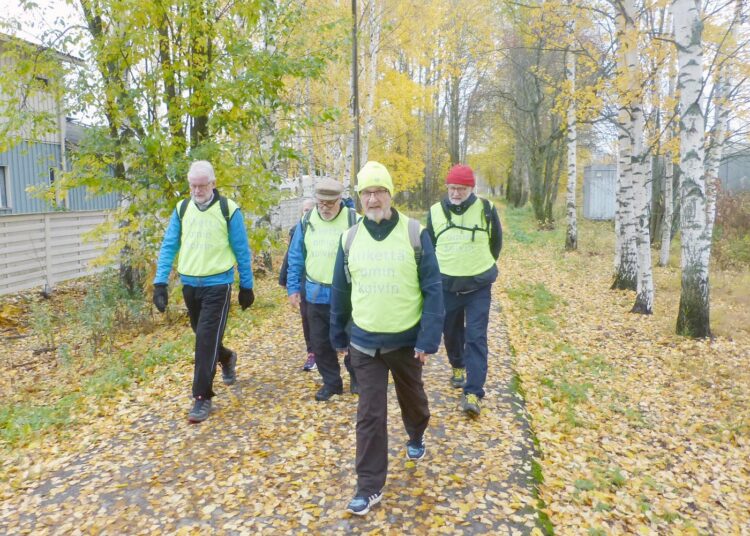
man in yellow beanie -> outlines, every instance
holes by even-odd
[[[392,375],[408,438],[406,453],[408,459],[418,461],[426,455],[424,435],[430,415],[422,379],[422,367],[428,355],[436,352],[439,346],[443,321],[443,307],[439,268],[428,233],[418,223],[392,208],[393,182],[385,166],[376,162],[367,162],[357,176],[359,193],[365,218],[342,235],[334,269],[331,303],[331,341],[339,353],[348,350],[360,387],[356,429],[356,452],[357,490],[346,511],[358,515],[365,515],[375,503],[380,502],[387,475],[388,442],[387,433],[387,401],[388,373]]]
[[[483,397],[488,367],[487,331],[491,298],[491,286],[498,274],[496,262],[502,246],[502,230],[496,209],[490,202],[474,195],[475,178],[471,167],[457,164],[449,172],[446,179],[448,194],[442,201],[432,206],[427,218],[427,229],[435,247],[441,273],[445,308],[444,342],[452,368],[451,386],[463,389],[462,409],[467,415],[475,417],[480,414],[480,401]]]

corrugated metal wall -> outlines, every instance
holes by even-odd
[[[106,246],[107,242],[88,242],[83,239],[83,235],[104,221],[107,215],[102,212],[58,212],[54,213],[20,215],[0,217],[0,295],[47,284],[52,286],[56,283],[98,271],[103,268],[90,268],[90,261],[98,257]]]
[[[9,188],[8,194],[11,210],[3,213],[17,214],[49,212],[55,210],[51,205],[29,194],[26,189],[30,186],[48,185],[50,168],[54,168],[59,175],[60,157],[60,144],[44,143],[33,143],[23,142],[8,152],[0,153],[0,166],[6,166],[6,171]],[[105,210],[115,208],[119,202],[117,194],[93,197],[89,196],[86,187],[79,187],[68,191],[68,210]]]
[[[0,166],[6,166],[6,174],[9,180],[9,204],[13,214],[26,213],[37,213],[53,211],[53,207],[40,199],[29,195],[26,190],[29,186],[48,185],[50,167],[59,168],[61,158],[60,145],[51,143],[31,143],[23,142],[9,151],[0,154]]]
[[[584,186],[583,190],[584,198],[584,209],[583,213],[585,218],[597,220],[609,220],[614,219],[616,206],[616,195],[617,169],[616,165],[593,165],[584,167]]]

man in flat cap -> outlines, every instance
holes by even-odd
[[[290,304],[299,308],[302,299],[306,300],[306,313],[309,326],[312,350],[315,355],[317,368],[323,380],[323,385],[314,396],[317,401],[327,401],[334,395],[343,394],[343,385],[337,353],[330,342],[330,302],[334,265],[341,235],[358,220],[356,211],[343,205],[342,199],[343,184],[327,177],[317,180],[315,188],[316,206],[305,215],[297,225],[289,248],[288,263],[287,290]],[[344,362],[350,377],[350,392],[358,395],[358,384],[347,353]],[[301,298],[301,291],[304,284],[305,297]]]

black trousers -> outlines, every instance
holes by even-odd
[[[300,312],[302,321],[303,333],[305,341],[307,353],[314,353],[311,342],[310,335],[310,331],[309,324],[307,316],[307,303],[304,296],[304,291],[301,292]]]
[[[377,353],[374,357],[350,347],[352,364],[359,380],[359,397],[356,430],[356,468],[358,479],[357,494],[366,496],[381,491],[385,484],[387,475],[388,440],[387,433],[387,404],[388,372],[392,374],[404,426],[410,440],[421,439],[428,424],[430,416],[427,398],[422,380],[422,364],[414,355],[414,347],[400,348],[386,354]]]
[[[226,364],[232,352],[221,344],[229,311],[231,294],[231,284],[203,287],[183,286],[183,297],[188,310],[191,326],[196,336],[195,345],[194,372],[192,392],[194,397],[212,398],[215,394],[212,389],[213,381],[218,361]]]
[[[330,304],[317,304],[308,302],[305,306],[309,329],[311,346],[316,358],[316,365],[326,387],[334,393],[343,393],[343,385],[338,355],[330,340]],[[351,364],[349,353],[344,357],[344,364],[353,381],[356,382],[356,376]]]

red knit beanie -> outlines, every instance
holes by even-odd
[[[472,170],[469,166],[457,164],[451,168],[446,177],[446,184],[454,184],[475,187],[475,178]]]

